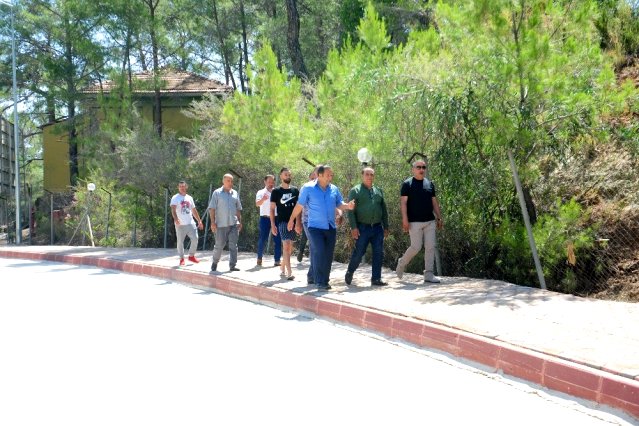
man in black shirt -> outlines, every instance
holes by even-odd
[[[436,234],[436,229],[443,229],[443,222],[434,184],[426,178],[426,164],[424,160],[418,160],[413,163],[412,168],[413,177],[409,178],[402,183],[400,195],[403,231],[409,233],[411,245],[397,262],[396,273],[401,280],[405,268],[424,245],[424,260],[425,264],[424,277],[424,282],[439,283],[440,279],[433,274]]]
[[[280,186],[272,191],[270,199],[271,203],[271,210],[270,214],[271,220],[271,231],[275,237],[279,235],[281,239],[283,252],[282,262],[280,266],[281,272],[281,276],[291,280],[295,279],[292,273],[290,260],[293,249],[293,241],[295,237],[295,232],[287,230],[287,225],[291,216],[292,211],[297,203],[299,196],[299,191],[295,186],[290,186],[291,178],[291,172],[287,167],[281,169],[280,174],[280,178],[281,182]]]

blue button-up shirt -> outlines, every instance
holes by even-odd
[[[305,184],[298,201],[308,212],[308,228],[329,229],[336,228],[335,217],[335,208],[339,206],[343,203],[343,199],[339,190],[335,185],[331,184],[324,189],[319,185],[319,180]]]
[[[238,193],[233,189],[229,192],[224,191],[223,186],[213,192],[208,209],[215,209],[215,221],[218,227],[227,227],[235,225],[239,223],[237,216],[237,211],[241,211],[242,208]]]

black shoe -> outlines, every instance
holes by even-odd
[[[240,271],[240,269],[235,266],[231,266],[229,270],[229,272]]]
[[[303,255],[301,254],[300,253],[297,257],[297,261],[300,262],[302,262],[303,258]]]
[[[276,266],[280,266],[281,264],[281,262],[277,261],[275,261],[274,264],[275,268]]]
[[[332,287],[330,285],[326,284],[324,285],[317,285],[318,292],[319,291],[327,291],[331,289]]]
[[[377,280],[371,281],[371,285],[374,286],[387,286],[388,284],[380,279],[381,280]]]
[[[347,285],[351,285],[353,276],[353,272],[351,272],[347,271],[345,275],[345,282]]]
[[[215,263],[214,262],[211,266],[211,271],[213,272],[217,270],[217,264]]]

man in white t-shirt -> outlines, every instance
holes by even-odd
[[[260,208],[259,229],[259,236],[257,250],[257,266],[262,266],[262,259],[266,244],[271,233],[270,210],[270,201],[271,193],[274,188],[275,179],[273,175],[266,175],[264,180],[265,187],[257,192],[256,197],[256,206]],[[274,251],[274,266],[279,266],[280,262],[282,249],[280,235],[273,235]]]
[[[172,215],[174,220],[176,230],[178,255],[180,256],[179,266],[185,265],[184,254],[184,241],[187,235],[190,240],[190,244],[188,260],[194,263],[200,263],[195,257],[198,241],[198,236],[197,229],[203,230],[203,224],[195,206],[193,198],[187,194],[188,184],[184,181],[178,182],[178,193],[173,196],[170,203]]]

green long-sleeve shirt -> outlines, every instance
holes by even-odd
[[[358,184],[349,191],[348,200],[355,200],[356,208],[347,213],[349,222],[351,229],[357,228],[357,223],[370,224],[382,223],[384,230],[388,229],[388,215],[383,193],[381,189],[374,185],[371,189],[362,184]]]

